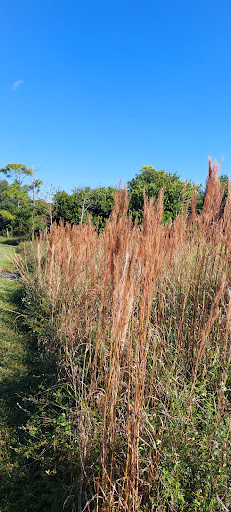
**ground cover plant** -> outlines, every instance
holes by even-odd
[[[210,164],[204,204],[199,214],[196,210],[196,189],[189,204],[183,199],[181,213],[163,225],[163,192],[157,201],[145,198],[142,224],[134,223],[129,212],[129,199],[125,191],[116,193],[114,209],[101,234],[92,224],[54,226],[49,237],[42,237],[31,247],[30,254],[19,255],[15,261],[24,286],[23,302],[31,330],[38,336],[41,350],[56,357],[59,374],[54,400],[53,414],[44,394],[44,413],[39,425],[56,425],[55,441],[47,435],[46,442],[64,454],[69,465],[69,483],[66,487],[63,508],[72,505],[72,510],[105,512],[178,511],[212,511],[229,510],[231,503],[231,488],[230,475],[231,453],[230,431],[231,355],[230,333],[231,321],[231,195],[228,189],[225,205],[218,170]],[[28,422],[28,434],[33,438],[33,430]]]

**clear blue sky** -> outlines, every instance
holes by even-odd
[[[219,161],[223,158],[223,172],[231,173],[231,1],[194,0],[0,0],[1,29],[0,34],[0,109],[1,115],[0,168],[13,161],[38,168],[37,177],[48,183],[69,191],[75,186],[85,185],[98,186],[117,185],[121,177],[123,183],[133,178],[143,165],[151,165],[158,169],[179,173],[182,179],[191,179],[197,183],[205,182],[208,155]]]

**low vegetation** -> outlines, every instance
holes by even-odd
[[[44,473],[50,481],[63,481],[63,500],[59,510],[114,512],[213,511],[228,510],[231,506],[231,487],[230,474],[231,452],[230,432],[231,428],[231,347],[230,341],[231,303],[231,196],[228,188],[225,204],[217,169],[210,165],[203,207],[197,212],[195,190],[190,205],[183,196],[181,211],[173,220],[163,223],[163,192],[156,201],[145,198],[141,224],[134,222],[129,211],[129,200],[126,192],[116,192],[114,209],[101,234],[91,223],[75,225],[54,225],[48,240],[42,236],[14,261],[21,275],[23,287],[22,303],[31,332],[39,339],[40,355],[44,360],[44,369],[51,359],[58,370],[50,386],[41,387],[40,392],[30,397],[38,411],[29,417],[23,429],[27,432],[29,448],[28,459],[44,468]]]
[[[65,465],[63,461],[59,463],[60,474],[51,473],[54,461],[51,456],[44,439],[42,429],[39,435],[32,437],[28,432],[29,428],[35,433],[43,413],[44,402],[42,398],[44,391],[50,389],[57,381],[57,374],[54,362],[51,357],[46,357],[39,351],[36,338],[26,326],[24,312],[20,307],[22,292],[20,280],[15,280],[0,278],[0,508],[1,512],[19,512],[46,511],[57,512],[62,509],[65,478]],[[0,237],[0,272],[16,272],[12,262],[15,247],[20,239],[7,239]]]

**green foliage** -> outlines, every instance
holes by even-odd
[[[130,207],[134,218],[137,216],[140,221],[142,219],[142,215],[144,200],[144,192],[149,198],[152,197],[158,198],[161,190],[164,189],[164,209],[163,220],[166,221],[170,217],[174,218],[180,211],[182,203],[182,199],[184,188],[184,182],[181,181],[177,173],[172,174],[162,170],[158,171],[150,166],[145,166],[140,170],[140,174],[136,174],[136,177],[128,183],[128,189],[131,194]],[[185,197],[185,201],[191,198],[193,190],[193,185],[191,181],[186,184]],[[198,189],[198,193],[200,193],[199,188]]]
[[[35,233],[44,232],[49,223],[50,209],[50,205],[45,201],[41,199],[39,199],[35,201],[34,209],[35,213]]]
[[[170,503],[174,511],[187,510],[191,512],[200,511],[215,511],[220,509],[215,495],[223,496],[225,487],[227,488],[228,463],[231,453],[230,443],[225,449],[229,419],[227,414],[222,417],[215,431],[217,410],[216,405],[216,382],[210,382],[208,377],[195,390],[191,415],[187,416],[187,397],[190,390],[186,384],[180,393],[177,389],[166,390],[168,413],[171,417],[167,433],[158,420],[158,416],[161,412],[162,407],[156,407],[154,415],[150,409],[148,416],[148,423],[150,435],[153,431],[158,432],[158,449],[161,453],[159,464],[159,481],[158,490],[150,500],[157,508],[158,504],[158,493],[161,497],[161,507],[167,511]],[[231,504],[231,496],[229,495],[226,502],[227,507]]]
[[[8,239],[4,237],[0,237],[0,271],[4,269],[8,271],[13,271],[14,269],[12,261],[12,258],[14,254],[14,248],[12,245],[8,244]],[[1,282],[3,287],[4,282]],[[17,243],[16,240],[15,243]]]
[[[5,168],[0,169],[0,173],[1,171],[7,178],[11,178],[14,181],[21,187],[23,182],[25,178],[29,176],[33,176],[33,172],[32,169],[28,168],[25,165],[13,163],[11,164],[7,164]]]
[[[222,188],[224,195],[225,199],[227,197],[228,193],[228,188],[229,176],[226,174],[224,174],[220,176],[220,180]]]
[[[98,187],[92,190],[90,186],[75,188],[71,195],[64,191],[59,191],[55,194],[52,207],[52,212],[49,212],[50,205],[46,205],[45,201],[38,201],[36,197],[42,184],[41,180],[35,178],[34,170],[20,164],[8,164],[5,168],[0,170],[11,182],[10,186],[4,179],[0,184],[0,209],[9,210],[11,214],[15,216],[15,220],[11,225],[12,230],[16,233],[32,232],[32,237],[50,223],[49,218],[53,214],[53,220],[57,222],[61,221],[73,224],[86,223],[91,215],[93,225],[98,225],[100,231],[104,229],[105,223],[111,214],[114,203],[115,187]],[[142,215],[144,199],[144,190],[148,197],[158,197],[161,189],[164,189],[164,209],[163,220],[166,221],[170,217],[174,218],[181,208],[184,185],[177,174],[166,173],[162,170],[156,171],[152,166],[144,166],[135,178],[128,183],[129,191],[131,193],[130,208],[134,219],[142,220]],[[201,187],[197,186],[197,208],[200,209],[203,205],[203,194]],[[192,197],[193,185],[191,181],[186,184],[185,201]]]
[[[15,218],[9,211],[5,210],[0,210],[0,230],[5,230],[3,229],[10,227],[8,226],[12,226]]]
[[[54,218],[57,222],[61,221],[79,224],[78,223],[86,222],[91,214],[92,221],[95,226],[98,221],[100,229],[104,227],[106,219],[110,216],[114,203],[115,187],[100,187],[93,189],[89,187],[75,188],[71,195],[64,191],[58,191],[54,197],[53,210]],[[152,166],[146,166],[141,169],[140,174],[137,174],[135,178],[128,183],[128,187],[131,194],[130,204],[129,208],[133,215],[133,219],[137,216],[141,221],[144,201],[144,192],[149,197],[153,196],[157,199],[160,193],[161,189],[164,189],[164,213],[163,220],[166,221],[170,217],[174,218],[181,208],[184,185],[177,174],[173,174],[162,171],[156,171]],[[194,186],[191,181],[186,184],[185,197],[185,202],[191,198]],[[198,208],[202,207],[202,200],[203,194],[201,188],[197,186],[197,202]]]
[[[104,227],[106,219],[110,216],[114,203],[115,187],[101,187],[93,189],[90,187],[84,187],[82,188],[75,188],[71,196],[64,191],[58,191],[55,195],[53,205],[53,213],[54,219],[57,223],[61,220],[65,222],[70,222],[71,224],[86,223],[90,215],[92,216],[92,221],[94,225],[99,224],[99,229]]]
[[[10,232],[20,235],[28,233],[33,236],[46,228],[49,216],[49,207],[45,201],[37,200],[37,195],[43,182],[39,179],[35,179],[35,174],[33,169],[28,169],[25,165],[17,164],[8,164],[5,168],[0,170],[10,181],[10,184],[5,180],[0,180],[0,210],[4,210],[8,212],[8,223],[6,214],[2,215],[0,223],[0,229],[3,233],[5,228],[9,228]]]
[[[11,206],[11,200],[9,196],[9,186],[6,180],[0,180],[0,209],[3,210],[9,210]]]
[[[0,200],[0,205],[6,207],[0,211],[8,211],[8,218],[9,222],[7,222],[7,218],[6,213],[1,215],[0,226],[0,230],[3,230],[7,227],[16,234],[28,233],[31,223],[32,206],[30,197],[29,196],[27,188],[25,186],[21,186],[15,181],[9,185],[3,179],[3,182],[0,182],[0,191],[2,194]]]
[[[77,209],[77,213],[74,208],[74,203],[72,195],[69,195],[67,192],[63,191],[59,191],[55,194],[53,204],[53,216],[54,220],[58,223],[60,220],[73,223],[77,222],[78,215],[77,217],[78,210]]]

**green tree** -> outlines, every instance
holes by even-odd
[[[38,194],[43,181],[35,178],[35,171],[21,164],[8,164],[6,167],[0,170],[11,182],[10,184],[5,180],[0,181],[0,209],[7,211],[13,216],[14,220],[12,220],[11,227],[15,234],[19,234],[32,233],[32,239],[34,236],[35,231],[40,229],[36,218],[41,210],[41,208],[36,208],[36,202],[38,199]],[[45,216],[42,212],[41,215]]]
[[[65,222],[76,223],[86,223],[91,214],[93,225],[98,223],[99,229],[103,229],[107,218],[110,216],[114,203],[115,187],[100,187],[93,189],[90,187],[80,187],[74,189],[73,193],[69,195],[66,191],[59,191],[54,195],[53,210],[54,221],[58,222],[61,220]]]
[[[182,202],[182,198],[184,187],[184,182],[180,180],[180,178],[177,173],[171,174],[170,172],[166,172],[162,170],[158,171],[151,166],[144,166],[135,177],[135,178],[128,182],[128,189],[131,195],[130,204],[130,209],[132,212],[134,219],[137,215],[139,221],[142,221],[142,214],[144,199],[144,192],[149,198],[152,197],[158,198],[161,189],[164,189],[164,211],[163,220],[166,221],[170,217],[174,218],[181,208]],[[185,196],[185,200],[188,200],[192,195],[194,185],[190,180],[186,185]]]
[[[224,196],[224,198],[225,200],[228,194],[228,188],[229,176],[226,174],[224,174],[220,176],[220,180],[222,189]]]
[[[114,204],[114,196],[116,191],[115,187],[111,186],[107,187],[100,187],[96,188],[93,190],[94,196],[94,215],[99,216],[97,215],[101,215],[107,218],[109,217],[113,208]]]
[[[53,220],[59,223],[60,220],[64,222],[77,223],[78,212],[78,208],[76,212],[74,206],[73,195],[68,194],[66,191],[62,191],[58,190],[54,196],[53,203]]]
[[[23,220],[25,214],[28,210],[30,203],[30,199],[27,191],[20,187],[18,183],[14,182],[10,185],[8,184],[6,180],[0,180],[0,208],[3,213],[2,213],[0,225],[0,229],[3,230],[7,228],[11,231],[17,232],[20,224],[22,229]],[[26,215],[25,223],[25,229],[28,229],[28,215]],[[18,206],[19,202],[21,205],[20,209]]]
[[[73,198],[73,202],[75,206],[75,210],[79,211],[78,212],[78,216],[77,214],[78,220],[76,221],[82,224],[82,223],[86,222],[89,216],[94,200],[94,195],[92,189],[91,191],[91,187],[87,186],[88,187],[82,187],[76,188],[74,189]]]
[[[13,225],[15,218],[8,210],[0,210],[0,231],[8,230],[9,227],[10,229]],[[8,231],[7,232],[8,234]]]
[[[43,183],[40,179],[36,179],[35,176],[35,172],[33,166],[31,170],[33,174],[30,174],[31,178],[31,181],[29,185],[23,185],[26,190],[31,192],[32,196],[32,240],[34,239],[35,231],[35,222],[36,212],[35,203],[38,196],[37,196]],[[37,216],[38,214],[38,209],[37,211]]]
[[[44,200],[42,199],[36,199],[33,207],[34,209],[34,222],[33,226],[34,232],[38,234],[45,231],[50,224],[50,204]],[[33,233],[32,231],[32,235],[33,237]]]
[[[34,175],[32,169],[28,168],[25,165],[13,163],[12,164],[8,164],[5,168],[0,169],[0,173],[1,172],[5,174],[7,178],[10,178],[17,183],[21,187],[26,177]]]
[[[8,194],[9,190],[9,186],[6,180],[4,179],[5,180],[0,180],[0,209],[2,210],[6,210],[10,209],[11,204],[11,200]]]
[[[32,176],[32,169],[27,168],[25,165],[13,163],[12,164],[8,164],[5,168],[0,169],[0,172],[4,174],[7,178],[12,180],[10,195],[10,197],[14,197],[17,201],[17,208],[19,209],[21,205],[21,200],[22,200],[24,196],[23,183],[25,179],[29,176]]]

